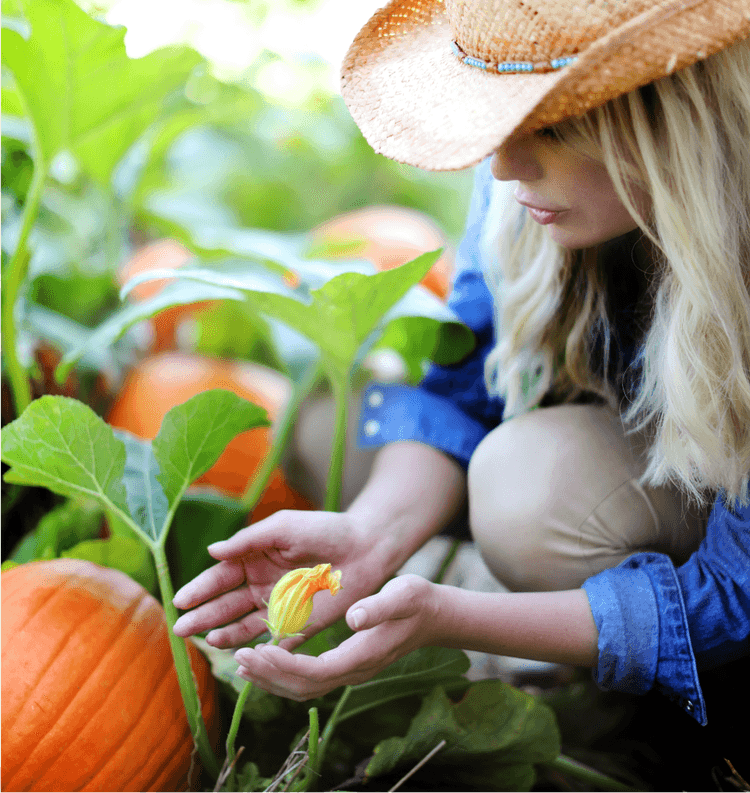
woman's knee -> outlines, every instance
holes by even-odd
[[[626,438],[618,415],[603,406],[565,405],[530,412],[507,421],[486,436],[472,458],[468,472],[469,518],[472,534],[492,572],[509,588],[520,591],[576,588],[589,576],[615,565],[634,552],[649,549],[669,552],[682,527],[673,527],[682,497],[674,490],[649,491],[636,485],[645,465],[644,448],[638,439]],[[684,529],[695,532],[692,524]]]

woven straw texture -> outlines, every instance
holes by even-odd
[[[581,114],[612,99],[702,59],[750,35],[750,0],[393,0],[371,18],[353,42],[342,66],[342,94],[356,123],[375,150],[395,160],[430,170],[455,170],[478,163],[512,134],[528,132]],[[464,63],[450,50],[453,38],[467,55],[491,63],[517,61],[546,65],[553,59],[576,56],[575,62],[558,70],[530,73],[498,74]]]

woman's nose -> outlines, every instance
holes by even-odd
[[[494,178],[501,181],[515,181],[530,182],[543,177],[543,169],[536,155],[535,139],[533,135],[528,135],[508,141],[494,151],[491,163],[491,171]]]

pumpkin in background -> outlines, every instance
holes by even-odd
[[[444,253],[422,280],[422,285],[444,300],[450,291],[454,262],[451,246],[437,225],[426,215],[416,210],[398,206],[378,205],[343,213],[316,227],[311,233],[311,251],[323,258],[359,258],[371,261],[378,270],[383,271],[399,266],[426,252],[445,247]]]
[[[81,560],[57,559],[27,563],[2,573],[2,789],[16,791],[107,791],[186,790],[191,761],[192,741],[170,649],[163,609],[156,599],[124,573]],[[201,700],[203,715],[213,744],[218,741],[217,692],[209,664],[190,641],[188,649]]]
[[[193,254],[182,244],[172,239],[162,239],[140,248],[118,270],[118,282],[122,286],[136,275],[158,269],[176,269],[181,267],[193,258]],[[168,308],[153,317],[151,321],[154,331],[154,340],[150,350],[157,352],[175,349],[177,345],[177,330],[180,323],[211,306],[213,301],[204,301],[191,304],[179,305]],[[134,302],[139,302],[157,295],[172,279],[161,279],[142,283],[134,287],[129,294],[129,299]]]
[[[272,422],[279,418],[291,395],[291,385],[287,378],[275,370],[256,363],[214,359],[194,354],[173,352],[163,353],[146,358],[130,371],[107,417],[108,423],[145,439],[154,439],[165,415],[169,410],[201,392],[218,388],[230,391],[266,409]],[[241,496],[263,461],[272,443],[272,428],[258,427],[240,434],[229,443],[213,467],[197,480],[195,484],[208,484],[231,496]],[[277,468],[252,515],[253,521],[258,521],[281,509],[310,509],[313,505],[288,485],[282,472]]]

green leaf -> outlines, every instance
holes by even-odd
[[[128,304],[113,313],[97,328],[83,339],[76,339],[77,344],[66,352],[56,370],[55,375],[58,382],[64,382],[77,362],[84,356],[89,356],[95,351],[109,348],[119,339],[136,323],[149,318],[172,306],[190,304],[206,300],[229,299],[241,301],[245,299],[244,294],[237,290],[203,284],[180,281],[166,285],[163,290],[153,297],[136,304]]]
[[[92,500],[80,501],[71,499],[57,506],[43,516],[34,531],[17,546],[12,555],[13,560],[21,563],[41,558],[55,558],[68,549],[82,541],[92,539],[98,536],[102,522],[103,510],[97,502]]]
[[[87,406],[73,399],[59,396],[44,396],[30,404],[20,417],[3,429],[2,460],[11,466],[4,479],[10,483],[44,486],[58,494],[74,498],[85,497],[94,498],[107,507],[114,507],[127,513],[125,490],[122,480],[126,459],[125,445],[114,436],[113,430]]]
[[[187,487],[214,464],[228,443],[240,432],[257,427],[270,425],[266,410],[226,390],[216,389],[198,394],[184,403],[173,408],[165,415],[158,434],[153,442],[153,453],[160,470],[158,477],[168,501],[171,510],[178,502]]]
[[[122,571],[139,583],[152,594],[156,595],[158,588],[157,576],[152,556],[147,546],[138,540],[114,536],[106,539],[96,539],[84,541],[61,553],[62,557],[88,560],[100,565]]]
[[[448,773],[460,789],[529,790],[534,780],[533,764],[551,761],[559,755],[560,740],[553,712],[538,700],[498,680],[488,680],[473,684],[459,703],[453,703],[442,688],[436,687],[424,701],[406,736],[390,738],[378,744],[366,770],[367,777],[381,776],[396,769],[408,770],[445,739],[447,745],[429,762],[428,766],[440,766],[443,774]]]
[[[385,316],[413,285],[422,278],[439,257],[441,250],[421,255],[412,261],[394,269],[371,275],[349,272],[334,277],[318,289],[311,292],[311,303],[304,304],[295,299],[273,294],[253,294],[252,299],[261,310],[286,323],[309,338],[319,346],[329,364],[342,374],[347,374],[361,347]]]
[[[425,646],[403,657],[370,680],[353,687],[340,716],[340,721],[395,699],[429,692],[438,684],[454,690],[465,687],[469,683],[463,676],[470,666],[469,658],[460,650]]]
[[[130,146],[161,113],[166,96],[184,84],[188,75],[201,60],[197,53],[187,48],[172,48],[159,50],[139,59],[129,59],[124,44],[125,28],[114,28],[91,18],[71,0],[34,0],[23,3],[26,17],[31,27],[31,35],[27,40],[13,30],[2,31],[2,61],[11,69],[35,129],[40,156],[48,165],[60,151],[70,151],[85,171],[102,184],[107,183],[115,166]]]
[[[115,429],[115,436],[122,441],[126,449],[126,463],[123,478],[130,515],[149,540],[155,542],[159,540],[169,511],[169,505],[158,477],[160,469],[153,452],[151,441],[143,440],[123,430]]]

